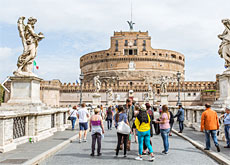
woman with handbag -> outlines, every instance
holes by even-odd
[[[124,110],[123,106],[119,105],[118,107],[118,111],[115,116],[115,126],[117,129],[117,135],[118,141],[116,151],[116,156],[114,157],[118,157],[118,155],[120,147],[122,140],[123,138],[124,148],[124,157],[127,157],[126,152],[127,148],[127,144],[128,136],[130,132],[130,130],[127,130],[129,128],[130,129],[129,124],[127,119],[127,115]]]
[[[94,156],[94,154],[96,142],[97,140],[97,155],[100,156],[101,156],[101,140],[102,136],[104,133],[104,127],[102,118],[99,114],[100,110],[101,109],[97,108],[94,110],[95,114],[91,116],[90,121],[90,132],[92,132],[92,148],[91,146],[92,153],[89,155]]]
[[[134,159],[139,160],[144,160],[142,159],[143,147],[143,141],[145,141],[145,143],[149,151],[151,156],[149,160],[152,161],[155,159],[153,152],[152,145],[151,147],[150,140],[150,124],[151,120],[149,115],[146,110],[146,106],[144,104],[142,105],[141,106],[140,111],[135,121],[135,124],[138,131],[138,135],[139,151],[139,156]]]
[[[69,114],[70,115],[68,119],[70,119],[72,124],[72,130],[74,130],[75,123],[77,118],[77,109],[75,105],[73,108],[74,109],[70,109]]]
[[[113,114],[112,107],[111,106],[107,108],[109,109],[106,111],[106,118],[108,129],[109,130],[113,129],[112,128],[112,124]]]
[[[170,113],[169,113],[167,105],[163,105],[162,109],[162,113],[160,117],[160,121],[157,121],[155,122],[160,124],[160,130],[163,142],[164,147],[164,151],[163,149],[162,153],[167,154],[168,154],[169,147],[169,143],[168,138],[170,130],[170,123],[169,125],[170,117]]]

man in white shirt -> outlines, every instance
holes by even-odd
[[[83,103],[77,113],[77,116],[79,120],[79,125],[80,129],[79,134],[79,143],[81,143],[82,133],[83,130],[84,132],[84,137],[83,141],[85,142],[88,140],[86,140],[88,125],[88,120],[89,114],[85,103]]]

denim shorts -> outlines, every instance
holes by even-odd
[[[80,130],[87,130],[88,128],[88,122],[84,122],[86,123],[79,123]]]

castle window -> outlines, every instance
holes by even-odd
[[[159,56],[162,56],[161,52],[160,54],[159,52]]]
[[[133,84],[133,82],[130,82],[130,86],[134,85]]]
[[[107,56],[109,56],[109,53],[107,53]]]
[[[137,55],[137,49],[134,49],[134,55]]]
[[[83,61],[83,59],[80,60]]]
[[[196,93],[193,93],[193,96],[196,96]]]
[[[145,55],[148,55],[148,53],[145,53]]]
[[[124,55],[128,55],[128,49],[124,49]]]
[[[125,40],[125,46],[128,46],[128,40]]]
[[[97,58],[97,55],[95,55],[95,58]]]
[[[134,40],[134,46],[137,46],[137,40]]]
[[[118,40],[116,40],[115,46],[118,46]]]
[[[176,55],[175,54],[171,54],[172,59],[173,58],[176,58]]]
[[[167,57],[168,57],[168,54],[164,55]]]
[[[114,53],[114,56],[116,56],[116,53]]]
[[[191,96],[191,93],[188,93],[188,96]]]
[[[93,57],[94,56],[91,56],[91,60]]]
[[[152,54],[155,56],[155,53]]]
[[[131,49],[129,49],[129,55],[133,55],[133,50]]]
[[[183,57],[179,56],[179,59],[182,60],[182,58]]]
[[[160,89],[157,89],[157,94],[160,94]]]

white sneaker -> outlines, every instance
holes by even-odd
[[[135,160],[142,161],[143,159],[143,158],[138,156],[138,157],[135,158]]]
[[[80,143],[83,141],[80,139],[79,142]]]
[[[153,161],[155,160],[155,157],[154,156],[150,156],[150,159],[148,160]]]

